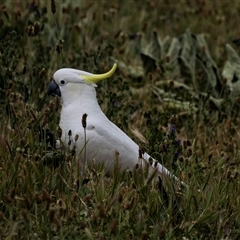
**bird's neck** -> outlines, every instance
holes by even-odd
[[[83,129],[81,123],[82,118],[83,114],[88,114],[87,121],[89,124],[89,119],[94,119],[94,115],[95,116],[105,117],[97,101],[95,88],[92,86],[81,84],[81,89],[79,86],[80,84],[75,84],[75,88],[69,85],[67,91],[62,92],[62,106],[60,122],[60,126],[63,131],[62,135],[62,139],[66,140],[65,139],[67,135],[69,130],[71,130],[73,134],[80,133]]]
[[[96,96],[96,92],[94,87],[90,85],[84,84],[80,84],[80,86],[77,84],[71,84],[73,85],[69,85],[70,91],[65,91],[63,95],[62,93],[62,104],[64,108],[72,107],[76,107],[76,109],[86,110],[94,108],[96,109],[100,109]]]

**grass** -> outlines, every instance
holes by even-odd
[[[232,99],[231,112],[227,111],[225,107],[213,108],[208,97],[195,100],[192,96],[192,85],[188,84],[191,92],[178,87],[177,83],[182,82],[182,78],[167,79],[165,75],[156,71],[145,75],[139,49],[139,37],[144,35],[149,42],[153,30],[157,30],[162,39],[166,36],[177,37],[188,28],[194,33],[204,33],[212,57],[221,71],[227,58],[224,45],[239,37],[237,26],[239,22],[238,10],[240,6],[238,2],[221,1],[217,2],[205,1],[179,1],[171,4],[167,1],[148,1],[144,3],[135,1],[91,1],[75,1],[55,2],[55,6],[45,1],[1,1],[0,14],[1,29],[0,38],[0,103],[2,111],[0,115],[0,237],[6,239],[239,239],[240,235],[239,226],[240,222],[239,207],[239,117],[237,104]],[[59,100],[47,96],[46,92],[47,86],[54,72],[59,68],[68,67],[81,69],[91,72],[104,72],[112,66],[113,58],[119,61],[118,69],[112,78],[100,84],[97,90],[99,103],[107,116],[152,155],[188,184],[189,188],[175,196],[173,192],[168,192],[169,205],[164,197],[155,186],[148,183],[146,177],[146,169],[134,169],[128,172],[118,172],[116,167],[113,178],[105,178],[102,165],[97,169],[88,168],[85,176],[91,180],[79,188],[78,174],[74,157],[71,151],[64,156],[51,148],[39,138],[39,127],[52,130],[58,135],[58,127],[60,108]],[[141,141],[138,134],[133,134],[132,127],[138,130],[146,139]],[[178,212],[174,208],[174,200],[177,204]]]

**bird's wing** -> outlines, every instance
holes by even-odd
[[[88,142],[86,147],[88,152],[93,151],[95,155],[95,159],[101,162],[103,161],[109,165],[108,163],[112,164],[112,162],[117,156],[122,169],[133,168],[136,164],[138,160],[138,148],[137,144],[133,141],[121,130],[117,126],[107,119],[103,121],[100,119],[93,119],[93,121],[88,121],[86,134],[86,138]]]
[[[139,146],[126,134],[119,128],[114,124],[106,118],[104,121],[99,119],[97,120],[89,121],[88,124],[86,135],[87,140],[89,145],[86,146],[88,153],[91,151],[95,152],[95,159],[99,162],[103,162],[108,168],[113,169],[114,161],[117,157],[121,169],[132,169],[138,164],[145,166],[146,163],[150,163],[152,170],[160,175],[170,175],[169,171],[159,163],[153,159],[146,153],[142,154],[142,159],[139,158]]]

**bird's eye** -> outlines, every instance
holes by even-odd
[[[60,80],[60,82],[62,85],[66,84],[66,81],[64,80]]]

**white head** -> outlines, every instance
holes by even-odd
[[[77,94],[81,94],[84,90],[89,89],[94,89],[95,86],[96,88],[96,83],[104,79],[111,77],[115,71],[117,67],[117,64],[115,63],[110,71],[104,74],[92,74],[88,72],[83,71],[70,68],[63,68],[56,71],[53,76],[54,80],[49,83],[48,90],[48,94],[51,95],[55,96],[56,95],[64,97],[65,93],[69,96]]]

